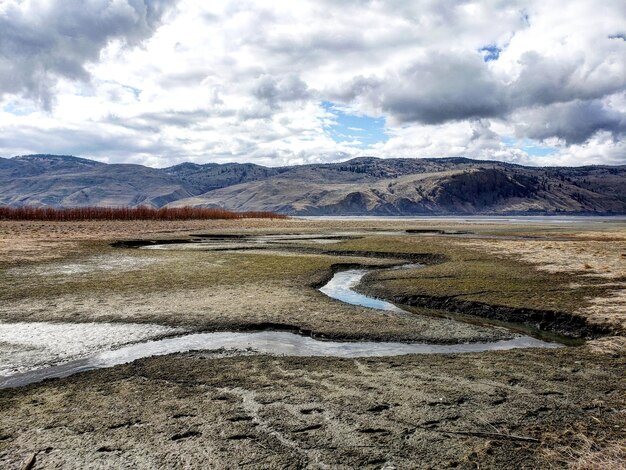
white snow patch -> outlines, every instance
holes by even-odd
[[[185,333],[184,329],[151,324],[123,323],[59,323],[37,322],[20,322],[16,323],[0,323],[0,376],[6,376],[87,357],[97,353],[117,348],[121,346],[146,341],[163,336]]]

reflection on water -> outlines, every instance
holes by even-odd
[[[336,273],[328,283],[318,290],[330,297],[352,305],[356,305],[380,310],[405,313],[404,311],[393,304],[386,301],[367,296],[354,291],[353,289],[369,271],[364,269],[354,269]]]

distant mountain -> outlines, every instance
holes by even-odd
[[[184,183],[177,177],[168,175],[161,170],[142,166],[121,164],[109,165],[88,160],[69,156],[41,155],[31,155],[0,160],[0,204],[16,206],[28,205],[47,206],[127,206],[148,205],[158,207],[179,199],[192,196],[197,193],[189,191]]]
[[[71,206],[185,206],[222,207],[233,210],[268,210],[297,215],[369,215],[555,213],[578,214],[626,214],[626,166],[549,167],[543,168],[527,167],[500,162],[479,161],[462,158],[420,159],[398,159],[358,158],[339,163],[270,168],[252,164],[199,164],[186,163],[163,169],[123,164],[106,164],[72,156],[30,155],[0,160],[0,205]]]
[[[270,177],[279,174],[286,169],[269,168],[249,163],[243,164],[234,163],[222,164],[209,164],[201,165],[190,163],[185,163],[164,169],[163,172],[179,179],[192,191],[199,193],[203,193],[228,186]]]

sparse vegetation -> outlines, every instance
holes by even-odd
[[[396,296],[419,295],[453,299],[519,308],[527,308],[575,313],[594,323],[624,329],[624,310],[623,289],[624,265],[619,254],[624,243],[614,235],[611,244],[589,240],[515,239],[486,239],[427,237],[370,237],[352,240],[336,245],[336,249],[351,250],[428,253],[438,253],[446,256],[449,261],[421,269],[378,273],[369,278],[372,282],[359,288],[374,296],[390,299]],[[582,248],[583,252],[577,253],[576,248]]]
[[[555,449],[546,449],[544,452],[549,459],[566,465],[570,470],[619,470],[624,468],[624,464],[626,460],[626,441],[611,442],[607,443],[601,442],[597,442],[593,439],[583,434],[576,434],[574,437],[574,444],[559,446]]]
[[[236,212],[218,208],[198,208],[192,207],[166,208],[138,207],[134,208],[124,207],[81,207],[71,208],[37,207],[25,206],[27,207],[0,207],[0,220],[23,220],[56,221],[115,220],[189,220],[198,219],[203,220],[226,219],[261,218],[284,219],[288,216],[266,211]]]
[[[380,467],[388,461],[398,468],[411,468],[417,462],[428,468],[623,468],[623,433],[625,337],[595,339],[584,346],[551,350],[531,349],[460,355],[434,355],[347,359],[261,356],[229,357],[201,352],[149,358],[127,365],[50,381],[22,389],[0,391],[0,467],[16,468],[39,449],[36,465],[46,468],[68,466],[141,467],[147,454],[157,466],[176,467],[183,458],[193,468],[229,461],[233,466],[284,467],[295,464],[304,467],[313,457],[333,467]],[[369,287],[388,297],[407,292],[497,304],[576,312],[603,298],[601,309],[608,318],[620,301],[611,295],[623,281],[624,223],[592,231],[569,227],[468,224],[464,222],[389,220],[330,221],[293,218],[279,222],[266,219],[169,221],[165,220],[52,222],[0,221],[0,315],[3,321],[125,322],[156,323],[202,331],[214,331],[268,327],[300,329],[330,339],[441,341],[470,332],[468,325],[454,328],[424,309],[407,318],[345,305],[324,296],[311,287],[326,277],[335,263],[388,263],[386,257],[363,257],[365,252],[440,254],[448,261],[415,270],[390,270],[371,275]],[[114,240],[199,239],[200,233],[213,243],[213,250],[191,244],[155,251],[111,247]],[[306,239],[278,244],[277,235],[330,235],[353,235],[331,244],[315,244]],[[271,234],[271,243],[255,243],[248,238]],[[475,232],[458,238],[440,232]],[[328,445],[312,447],[313,438]]]

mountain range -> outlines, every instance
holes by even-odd
[[[277,167],[266,167],[250,163],[204,164],[185,163],[161,169],[129,164],[107,164],[73,156],[51,155],[28,155],[0,159],[0,205],[21,206],[25,205],[63,207],[88,206],[221,207],[236,211],[266,210],[295,215],[402,215],[435,214],[626,214],[626,166],[528,167],[502,162],[452,158],[389,158],[362,157],[338,163]]]

